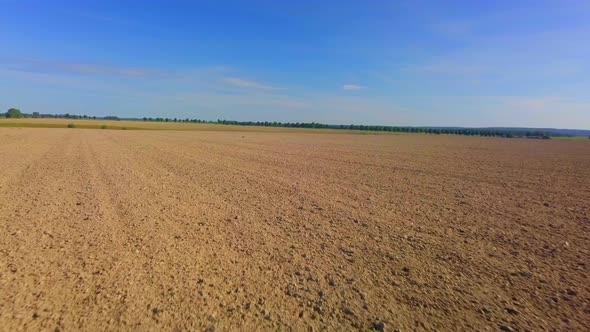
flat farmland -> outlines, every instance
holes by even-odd
[[[282,132],[105,130],[0,128],[0,325],[2,330],[238,330],[451,330],[590,330],[590,141],[536,140],[424,135],[365,135]]]
[[[69,124],[73,124],[76,128],[83,129],[100,129],[104,126],[108,129],[123,130],[162,130],[185,131],[227,131],[250,132],[313,133],[353,134],[366,133],[356,130],[295,128],[283,127],[248,126],[234,125],[224,125],[213,123],[200,123],[164,122],[133,120],[75,119],[53,118],[0,118],[0,128],[21,127],[46,128],[67,128]],[[383,132],[371,132],[371,134],[386,134]]]

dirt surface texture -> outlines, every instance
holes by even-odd
[[[295,133],[134,131],[14,128],[0,128],[0,331],[140,330],[145,331],[176,330],[213,331],[244,330],[343,331],[349,330],[412,331],[417,330],[590,331],[590,143],[581,141],[535,140],[425,135],[355,135]]]

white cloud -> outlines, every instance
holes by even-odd
[[[342,89],[348,91],[353,91],[365,89],[366,87],[358,85],[351,84],[347,84],[342,86]]]
[[[250,80],[234,77],[227,77],[222,80],[227,84],[236,87],[248,89],[267,90],[282,90],[285,88],[282,88],[262,83]]]

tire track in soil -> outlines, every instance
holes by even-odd
[[[151,144],[149,145],[143,144],[132,150],[139,151],[145,151],[147,155],[142,157],[143,160],[150,159],[149,155],[157,156],[159,162],[166,165],[165,169],[173,169],[182,177],[194,178],[197,176],[191,176],[190,172],[197,164],[201,167],[208,167],[211,171],[205,172],[206,177],[211,184],[219,184],[224,182],[224,178],[217,178],[216,174],[224,174],[223,177],[226,178],[228,173],[236,174],[236,178],[241,178],[244,174],[239,167],[238,170],[227,167],[215,166],[225,164],[216,159],[198,160],[194,160],[190,157],[200,154],[194,153],[187,155],[177,151],[171,146],[167,146],[163,148],[159,148]],[[384,279],[376,274],[363,273],[364,268],[356,271],[339,272],[334,275],[333,271],[339,270],[334,267],[329,268],[319,265],[314,267],[314,271],[325,271],[319,275],[325,275],[329,282],[334,279],[340,278],[342,282],[341,288],[347,284],[347,279],[346,275],[351,275],[362,276],[361,279],[366,278],[378,283]],[[341,314],[341,305],[339,301],[344,301],[337,296],[333,297],[337,299],[336,303],[330,305],[329,301],[324,299],[319,299],[315,296],[311,296],[307,301],[313,304],[312,307],[317,307],[316,302],[322,303],[322,314],[329,319],[333,320]],[[266,182],[264,178],[252,176],[253,182],[248,182],[247,185],[251,186],[255,183],[264,185],[259,188],[254,187],[254,192],[269,192],[274,193],[278,196],[285,193],[279,190],[280,187],[274,182]],[[274,229],[269,231],[275,231],[271,237],[278,237],[282,241],[273,249],[281,251],[280,247],[287,245],[288,237],[284,235],[295,230],[292,228],[286,227],[281,227],[282,223],[277,223]],[[350,263],[342,258],[342,254],[338,255],[340,248],[336,247],[335,253],[327,257],[316,257],[315,259],[323,264],[335,260],[341,262]],[[359,286],[352,285],[348,291],[352,294],[359,293],[358,297],[363,297],[366,292],[359,290]],[[289,287],[293,283],[286,283],[288,286],[281,286],[279,282],[276,286],[285,288],[286,293],[294,293],[293,287]],[[275,275],[272,278],[282,278],[284,274],[291,275],[300,273],[300,271],[295,271],[291,270],[286,273]],[[330,287],[324,287],[317,285],[314,288],[318,289],[312,293],[327,292],[321,290],[326,288],[330,289]],[[368,265],[374,264],[388,264],[381,259],[376,262],[368,261]],[[316,195],[309,195],[309,192],[306,192],[307,199],[312,201],[317,198]],[[382,316],[389,314],[390,307],[380,308],[386,313],[381,313]],[[248,228],[260,228],[264,229],[265,225],[260,226],[248,224]],[[327,243],[335,242],[324,236],[322,242]],[[252,218],[248,218],[242,213],[240,223]],[[346,301],[350,303],[358,301],[356,298],[348,298]],[[178,159],[184,159],[191,162],[185,163],[177,163]],[[263,257],[260,261],[267,261],[274,258],[272,257]],[[246,187],[241,182],[236,182],[236,187]],[[312,229],[310,233],[318,233],[321,229]],[[313,246],[313,242],[307,244],[308,256],[309,254],[310,245]],[[320,248],[319,245],[316,254],[322,250],[325,251],[326,247]],[[360,302],[357,306],[361,308],[367,304]],[[344,323],[348,323],[347,317],[341,317]],[[233,204],[241,204],[247,206],[246,202],[236,202]],[[256,215],[253,218],[264,218],[264,215]],[[210,186],[209,192],[214,191],[214,187]],[[324,214],[324,217],[329,219],[332,216]],[[282,262],[280,260],[275,263],[280,266]],[[223,196],[223,192],[218,192],[218,196]],[[444,307],[438,307],[437,310],[444,310]],[[396,293],[396,290],[391,290],[392,295]],[[388,301],[384,299],[382,302],[387,303]],[[366,255],[370,257],[376,257],[373,255]],[[223,201],[227,201],[227,192],[226,197]],[[213,156],[209,152],[207,156]],[[275,232],[279,229],[280,233]],[[354,320],[352,323],[357,324]],[[296,311],[293,315],[297,315]],[[276,305],[281,307],[281,304]],[[268,250],[268,248],[261,248]],[[406,296],[400,295],[404,298]],[[153,152],[146,151],[152,150]],[[330,244],[332,247],[334,244]],[[328,263],[328,266],[332,265]],[[207,186],[206,182],[204,185]],[[268,247],[267,243],[265,246]]]
[[[111,317],[116,315],[101,308],[95,290],[101,288],[105,279],[117,279],[117,253],[112,250],[120,240],[109,223],[116,223],[117,218],[97,183],[96,171],[88,154],[88,142],[80,132],[72,132],[64,136],[63,140],[32,165],[27,173],[10,183],[5,195],[19,191],[19,199],[3,197],[7,210],[16,212],[4,224],[10,226],[11,239],[3,244],[3,251],[10,255],[5,263],[12,274],[3,276],[2,281],[3,294],[12,300],[2,299],[1,303],[14,303],[11,309],[2,308],[2,315],[13,313],[27,313],[20,320],[23,325],[16,324],[13,328],[36,329],[72,329],[79,328],[106,314]],[[65,301],[70,306],[50,309],[54,300]],[[32,289],[32,296],[21,298],[15,294],[24,293],[22,289]],[[80,312],[81,308],[91,308],[99,310]],[[31,316],[33,321],[27,321]]]
[[[151,178],[159,178],[160,174],[156,176],[144,171],[146,165],[132,152],[126,151],[103,135],[99,139],[94,140],[97,147],[94,157],[98,161],[101,176],[117,209],[120,219],[124,221],[120,231],[126,233],[128,246],[133,259],[124,264],[127,271],[126,278],[130,280],[127,289],[130,310],[123,315],[122,321],[125,325],[147,329],[159,330],[163,326],[186,329],[196,327],[190,323],[198,320],[191,316],[196,313],[188,313],[189,317],[177,317],[176,313],[186,314],[188,308],[193,308],[199,305],[195,301],[197,291],[195,287],[189,291],[194,295],[186,299],[174,299],[175,287],[188,287],[197,284],[199,274],[195,272],[194,276],[179,274],[175,269],[183,262],[180,258],[192,251],[198,267],[200,254],[189,248],[179,249],[177,243],[170,243],[181,238],[178,234],[184,234],[175,222],[170,220],[170,214],[164,210],[175,205],[166,197],[157,197],[162,192],[161,187]],[[174,306],[186,307],[183,311]],[[180,282],[178,277],[187,278]],[[181,266],[181,270],[187,267]]]
[[[50,151],[46,153],[31,166],[26,174],[22,173],[10,182],[2,193],[3,210],[2,221],[10,235],[2,243],[2,265],[7,266],[1,270],[8,272],[1,277],[2,299],[1,320],[6,323],[6,315],[12,315],[13,320],[8,320],[12,325],[5,325],[8,329],[25,328],[48,328],[47,317],[39,319],[49,292],[59,293],[67,298],[69,292],[62,288],[43,290],[45,284],[58,285],[62,266],[61,257],[67,245],[65,237],[60,238],[63,242],[57,245],[55,237],[60,235],[55,232],[61,222],[70,214],[71,206],[75,204],[69,196],[65,182],[66,173],[72,173],[72,163],[60,165],[60,158],[67,154],[66,150],[71,150],[72,134],[68,132]],[[50,271],[55,266],[57,271]],[[3,305],[12,304],[9,308]]]
[[[138,181],[144,185],[158,184],[155,188],[145,187],[140,190],[146,194],[147,209],[156,205],[160,211],[166,211],[159,220],[167,224],[166,229],[156,232],[161,238],[151,243],[165,243],[170,236],[166,230],[177,228],[174,237],[182,237],[180,244],[201,243],[207,245],[198,248],[199,258],[207,268],[200,267],[194,274],[204,276],[194,281],[198,284],[206,280],[207,287],[218,287],[221,283],[228,289],[234,289],[234,292],[245,293],[239,298],[232,294],[220,294],[218,290],[209,291],[213,298],[206,300],[213,304],[201,303],[214,309],[208,311],[206,319],[216,326],[237,326],[244,323],[242,315],[257,315],[266,309],[255,308],[262,302],[257,298],[258,288],[250,285],[260,283],[260,280],[248,279],[247,271],[254,268],[241,262],[242,258],[238,251],[248,249],[228,247],[227,243],[236,242],[244,233],[235,229],[233,224],[229,223],[230,229],[226,229],[228,223],[235,215],[224,210],[227,204],[219,200],[200,183],[193,185],[187,184],[185,179],[174,176],[169,165],[161,160],[157,154],[146,151],[146,146],[134,146],[125,141],[112,140],[118,149],[125,149],[124,156],[132,156],[131,161],[136,163],[141,160],[141,168],[149,173],[144,181]],[[158,193],[167,192],[175,193],[172,197],[158,197]],[[225,319],[216,318],[221,315],[215,307],[228,307],[221,311]],[[196,287],[195,293],[206,294],[200,298],[207,297],[207,292]],[[202,230],[210,234],[195,233],[195,225],[198,230]],[[253,309],[239,313],[249,306]],[[262,325],[269,325],[269,321],[263,321]],[[224,298],[230,295],[231,301]],[[199,211],[207,212],[201,216]],[[144,198],[135,197],[136,201]]]
[[[34,132],[11,129],[10,130],[0,129],[0,133],[7,132],[10,139],[6,141],[0,141],[0,168],[3,172],[0,172],[0,192],[7,190],[7,182],[24,175],[28,172],[29,168],[35,164],[49,153],[55,153],[59,151],[60,142],[67,141],[67,132],[63,131],[50,132],[41,143],[39,137],[43,134],[40,132]],[[1,209],[4,204],[0,204]],[[55,142],[56,139],[60,141]]]

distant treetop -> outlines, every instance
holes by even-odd
[[[6,117],[9,118],[22,118],[23,116],[22,112],[18,109],[14,108],[10,108],[5,114]]]

